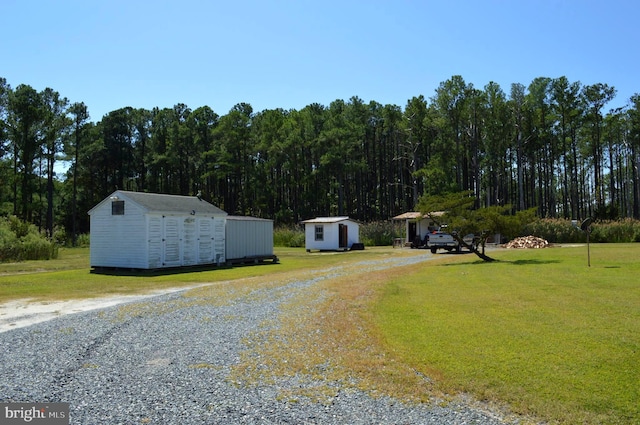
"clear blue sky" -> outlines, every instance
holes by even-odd
[[[87,105],[94,122],[110,111],[127,106],[139,108],[170,107],[181,102],[193,109],[206,104],[222,116],[239,102],[251,103],[255,112],[273,108],[298,109],[315,102],[328,106],[334,100],[359,96],[362,100],[404,106],[412,96],[432,97],[439,84],[457,74],[479,89],[495,80],[508,95],[512,82],[528,86],[534,78],[566,76],[571,82],[579,81],[584,84],[605,83],[615,87],[619,93],[606,109],[625,105],[632,94],[640,92],[640,3],[636,0],[501,0],[441,0],[437,1],[369,0],[228,0],[224,1],[188,0],[173,1],[99,0],[1,0],[0,49],[0,74],[13,87],[25,83],[40,91],[49,86],[73,102],[82,101]]]

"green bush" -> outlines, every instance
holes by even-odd
[[[18,248],[18,239],[15,234],[12,230],[7,224],[5,219],[0,219],[0,261],[10,261],[15,258],[17,258]]]
[[[402,235],[403,227],[390,221],[379,221],[377,222],[366,223],[360,225],[360,241],[366,246],[388,246],[393,244],[393,239]]]
[[[69,240],[67,236],[66,229],[62,226],[58,226],[54,228],[52,239],[55,243],[56,245],[61,246],[66,246],[70,245],[71,241]]]
[[[81,234],[77,236],[76,241],[76,246],[79,247],[89,247],[90,245],[90,234],[86,233],[88,234]]]
[[[19,260],[48,260],[57,257],[57,245],[54,243],[49,241],[37,233],[30,232],[21,239],[21,254]]]
[[[304,230],[297,226],[290,226],[286,227],[278,227],[274,229],[274,246],[283,247],[305,247],[305,237]]]
[[[640,242],[640,221],[631,219],[621,219],[623,220],[609,221],[601,221],[595,222],[592,226],[592,232],[590,238],[591,241],[601,243],[605,243],[609,242],[613,243],[618,242]]]
[[[584,232],[577,226],[573,224],[570,220],[554,219],[540,219],[526,225],[522,236],[531,235],[544,239],[552,243],[577,243],[584,242],[586,239]]]
[[[580,228],[580,223],[573,224],[570,220],[554,219],[539,219],[527,225],[524,230],[524,235],[533,235],[544,239],[552,243],[581,243],[586,242],[586,235]],[[631,219],[625,219],[614,221],[597,221],[591,224],[591,228],[590,241],[597,243],[609,243],[640,242],[640,221]]]
[[[50,259],[57,258],[58,252],[57,246],[53,241],[49,241],[33,224],[26,223],[11,215],[10,217],[0,218],[0,261],[5,262],[17,261]]]

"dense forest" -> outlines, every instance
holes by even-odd
[[[128,106],[108,113],[98,121],[91,121],[88,106],[81,102],[73,103],[50,87],[40,92],[23,83],[14,88],[0,77],[0,216],[14,215],[51,233],[54,228],[64,228],[71,235],[89,232],[87,211],[116,189],[190,195],[198,193],[229,213],[272,218],[278,224],[289,224],[315,216],[343,214],[365,222],[383,220],[414,209],[419,196],[465,190],[474,192],[477,206],[512,205],[515,211],[536,207],[540,217],[575,219],[590,217],[613,219],[627,217],[640,218],[640,95],[636,94],[618,109],[607,109],[616,94],[615,88],[603,83],[586,85],[563,78],[537,78],[527,86],[515,82],[507,91],[491,82],[481,90],[465,82],[461,75],[440,83],[429,99],[422,95],[409,99],[404,107],[351,98],[326,105],[312,103],[300,110],[275,109],[255,112],[249,103],[239,103],[222,116],[206,105],[193,109],[179,102],[173,108],[135,109]],[[64,176],[55,174],[66,163]]]

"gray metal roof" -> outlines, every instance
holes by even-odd
[[[186,196],[150,193],[126,191],[118,190],[106,199],[110,199],[116,196],[120,196],[124,199],[128,199],[138,204],[144,208],[149,212],[164,213],[183,213],[190,214],[195,211],[197,215],[205,214],[226,215],[227,213],[214,205],[195,196]]]
[[[227,215],[227,220],[242,221],[272,221],[274,220],[248,216],[247,216]]]

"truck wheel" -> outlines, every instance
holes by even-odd
[[[437,250],[437,248],[433,247],[430,249],[432,254],[436,254]]]

